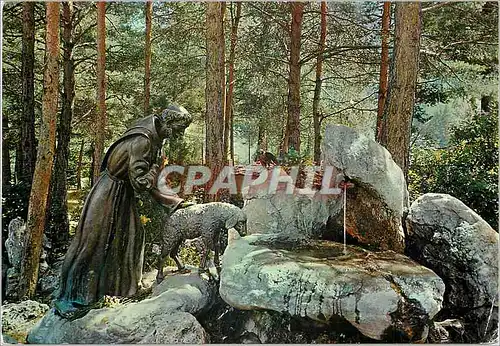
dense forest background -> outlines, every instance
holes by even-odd
[[[496,229],[498,225],[498,57],[498,2],[427,2],[407,7],[398,3],[364,2],[292,3],[263,2],[221,3],[177,2],[117,3],[67,2],[61,3],[58,38],[59,66],[57,118],[44,119],[44,80],[50,60],[48,8],[45,3],[7,2],[3,8],[2,189],[2,230],[15,217],[28,218],[28,206],[32,192],[37,150],[43,149],[47,133],[52,133],[56,144],[51,173],[47,180],[47,214],[43,232],[56,244],[66,244],[77,222],[85,196],[94,180],[102,153],[135,119],[159,112],[172,101],[184,106],[195,118],[181,143],[170,143],[167,157],[171,163],[220,165],[226,162],[237,165],[251,163],[259,149],[268,151],[290,163],[311,164],[318,161],[322,129],[329,123],[348,125],[386,145],[394,157],[399,155],[391,149],[391,127],[403,129],[408,138],[409,166],[405,168],[412,200],[425,192],[443,192],[455,196],[477,212]],[[412,70],[416,75],[416,88],[407,99],[399,84]],[[399,94],[404,99],[401,104],[410,109],[407,131],[404,116],[396,109],[390,114]],[[403,57],[414,57],[415,66],[397,60],[397,44]],[[144,224],[152,228],[151,215],[144,211]],[[413,46],[403,47],[405,37],[413,38]]]

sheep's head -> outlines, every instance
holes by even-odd
[[[247,226],[246,228],[247,219],[246,215],[240,208],[236,207],[233,207],[231,211],[231,216],[227,219],[226,224],[226,229],[235,228],[241,236],[245,236],[247,233]]]

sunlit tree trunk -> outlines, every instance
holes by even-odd
[[[106,90],[105,62],[106,48],[106,40],[105,9],[106,3],[101,1],[97,3],[97,102],[98,104],[94,131],[93,178],[92,180],[94,184],[99,177],[100,171],[100,166],[102,159],[104,148],[105,133],[107,125],[106,104],[105,100]]]
[[[43,88],[42,115],[39,136],[38,154],[34,172],[32,189],[30,195],[25,243],[25,252],[21,262],[20,285],[20,298],[33,298],[37,285],[39,265],[39,260],[42,248],[42,242],[45,223],[49,185],[52,169],[56,140],[56,125],[58,101],[59,66],[59,2],[47,2],[46,7],[46,45],[45,64]]]
[[[54,169],[51,180],[51,192],[49,196],[49,216],[47,220],[48,234],[53,246],[53,253],[57,254],[58,250],[63,249],[69,238],[69,225],[67,203],[67,176],[68,162],[70,153],[71,123],[73,115],[73,105],[75,93],[75,83],[73,51],[73,5],[72,1],[62,2],[62,24],[63,60],[62,64],[64,73],[63,78],[62,109],[57,130],[57,149],[55,155]]]
[[[145,36],[145,65],[144,88],[144,114],[145,116],[149,115],[150,103],[150,90],[151,68],[151,39],[152,17],[152,0],[147,0],[145,6],[145,21],[146,25]]]
[[[35,167],[36,157],[35,117],[34,71],[35,57],[34,44],[35,46],[35,21],[34,16],[35,6],[35,2],[24,2],[22,14],[22,65],[21,69],[22,91],[22,113],[20,147],[20,152],[22,153],[21,164],[17,168],[21,171],[16,172],[19,181],[25,184],[29,187],[31,185]]]
[[[420,40],[421,32],[421,2],[398,2],[395,6],[395,33],[394,54],[390,71],[390,77],[387,103],[385,108],[386,132],[383,136],[383,142],[395,161],[407,176],[409,160],[409,143],[412,119],[414,109],[416,85],[418,74]]]
[[[234,164],[234,146],[233,139],[234,141],[233,130],[233,102],[234,82],[235,84],[234,75],[235,52],[237,41],[237,34],[238,26],[241,15],[241,2],[236,2],[236,13],[233,17],[233,4],[231,4],[231,19],[232,21],[231,26],[230,49],[229,59],[228,63],[229,67],[228,88],[226,95],[225,112],[224,145],[224,152],[227,153],[229,149],[231,161]]]
[[[313,107],[313,116],[314,138],[314,161],[319,164],[320,158],[321,129],[321,115],[319,111],[319,106],[321,94],[322,82],[323,53],[326,45],[327,23],[327,5],[326,1],[322,1],[321,6],[321,23],[320,40],[316,68],[316,77],[312,109]]]
[[[222,4],[219,2],[208,2],[206,5],[206,78],[206,117],[205,121],[206,125],[206,165],[211,168],[212,178],[208,185],[209,188],[221,169],[224,162],[223,133],[224,129],[224,114],[223,101],[224,93],[223,89],[224,73],[224,37],[222,15]],[[209,199],[215,199],[214,195]]]
[[[284,149],[288,151],[292,147],[298,152],[300,152],[300,72],[301,68],[299,60],[300,58],[301,36],[302,20],[304,8],[304,2],[293,2],[291,5],[292,18],[290,28],[290,51],[288,89],[288,113],[286,137],[288,140],[288,144]]]
[[[382,139],[382,134],[386,131],[382,128],[386,126],[383,116],[384,116],[384,109],[387,96],[389,61],[389,41],[390,19],[390,12],[391,2],[384,2],[383,5],[382,24],[381,35],[381,58],[379,80],[378,106],[377,111],[376,138],[379,143]]]

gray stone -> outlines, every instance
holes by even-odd
[[[130,343],[207,343],[207,337],[201,326],[192,315],[198,313],[210,305],[216,288],[213,281],[208,281],[195,274],[177,275],[167,276],[160,285],[154,287],[152,297],[136,303],[120,304],[114,307],[90,310],[86,315],[78,319],[71,321],[56,315],[53,309],[41,320],[29,334],[28,339],[29,343],[42,343],[46,344],[57,343],[96,343],[100,344],[113,343],[125,344]]]
[[[265,309],[288,313],[293,316],[307,317],[318,322],[327,322],[334,316],[344,318],[362,333],[370,338],[382,340],[393,329],[407,336],[408,340],[419,340],[427,336],[427,324],[441,308],[444,286],[442,280],[430,270],[417,264],[406,257],[391,251],[374,253],[348,245],[348,255],[342,255],[342,245],[334,242],[313,241],[307,246],[294,244],[289,247],[278,247],[263,236],[253,235],[241,238],[231,231],[229,244],[224,255],[221,276],[220,295],[230,305],[243,310],[254,310]]]
[[[359,133],[354,129],[346,126],[338,125],[327,125],[323,139],[322,152],[324,165],[331,165],[337,168],[345,175],[352,179],[357,179],[371,186],[384,201],[390,209],[400,216],[408,206],[408,194],[403,173],[400,167],[393,161],[390,153],[382,146],[372,139],[364,135]]]
[[[24,250],[24,242],[26,231],[26,227],[24,222],[19,216],[10,222],[8,228],[8,237],[5,243],[6,250],[8,255],[9,262],[13,268],[19,271]]]
[[[18,292],[19,274],[19,270],[15,268],[12,267],[7,269],[6,276],[6,289],[5,296],[6,294],[6,299],[13,301],[19,300],[18,299]]]
[[[26,343],[26,337],[28,332],[43,316],[49,309],[48,305],[39,303],[31,300],[27,300],[19,303],[8,303],[2,306],[2,333],[7,335],[14,339],[18,342],[22,343]]]
[[[162,325],[154,330],[143,338],[139,343],[150,344],[203,344],[208,343],[209,339],[207,334],[195,317],[191,314],[186,312],[175,312],[168,316],[165,316],[162,320]]]
[[[2,346],[4,344],[17,344],[18,342],[17,340],[13,338],[8,335],[6,335],[2,334],[2,338],[1,342]]]
[[[408,207],[408,193],[403,173],[399,166],[394,162],[390,153],[382,146],[371,139],[351,128],[339,125],[327,125],[322,144],[323,167],[333,166],[335,173],[339,173],[354,183],[354,187],[347,191],[347,231],[350,236],[356,239],[359,244],[367,245],[370,249],[385,250],[392,250],[402,253],[404,249],[404,235],[401,222],[404,213]],[[332,223],[335,227],[334,233],[343,232],[343,213],[332,214]]]
[[[498,278],[498,247],[499,235],[481,217],[456,198],[446,194],[434,194],[430,193],[422,196],[413,203],[407,218],[407,251],[410,257],[433,270],[442,278],[446,285],[446,293],[444,297],[444,308],[456,316],[463,316],[466,326],[465,331],[472,337],[467,342],[478,342],[488,340],[488,336],[496,330],[498,323]]]
[[[306,239],[317,238],[321,235],[320,231],[326,224],[333,210],[339,211],[341,207],[338,201],[326,198],[318,193],[311,195],[301,194],[297,193],[293,194],[287,194],[280,192],[273,194],[266,194],[263,189],[261,193],[248,196],[243,209],[247,216],[247,234],[281,234],[284,238],[293,239]]]
[[[61,268],[64,260],[59,260],[51,266],[47,268],[44,272],[39,274],[38,288],[40,293],[44,295],[49,296],[56,297],[57,293],[59,287],[60,281]]]

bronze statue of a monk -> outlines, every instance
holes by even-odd
[[[182,206],[183,200],[175,196],[162,194],[156,187],[156,179],[159,169],[156,163],[164,139],[182,135],[192,119],[188,112],[182,107],[170,106],[159,116],[150,116],[140,119],[109,147],[101,166],[101,175],[91,190],[85,202],[76,232],[64,260],[62,268],[60,291],[54,306],[61,316],[70,317],[74,312],[95,302],[105,295],[128,297],[135,294],[138,290],[142,274],[145,236],[135,205],[134,193],[148,192],[160,203],[174,210]]]

